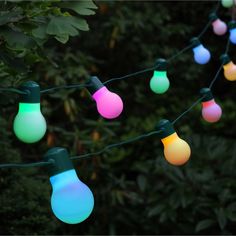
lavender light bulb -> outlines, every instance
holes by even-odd
[[[209,88],[203,88],[200,90],[200,94],[205,96],[204,97],[202,100],[202,116],[205,121],[212,123],[216,122],[220,119],[222,114],[222,110],[221,108],[215,101],[211,91]]]
[[[215,13],[212,13],[209,15],[209,19],[212,21],[213,31],[215,34],[221,36],[219,35],[224,35],[227,31],[227,27],[226,23],[219,19],[217,15]]]
[[[200,64],[204,64],[208,63],[211,57],[211,55],[208,49],[205,48],[201,43],[198,38],[194,37],[196,38],[192,38],[190,42],[191,42],[192,46],[192,48],[194,55],[194,59],[196,63]]]
[[[90,93],[95,101],[96,101],[98,111],[101,116],[107,119],[112,119],[116,118],[120,115],[123,110],[123,102],[121,98],[115,93],[109,91],[106,86],[104,86],[102,82],[95,76],[91,77],[87,84],[87,88]]]

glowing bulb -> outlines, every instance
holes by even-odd
[[[14,132],[18,139],[26,143],[34,143],[42,139],[45,134],[46,130],[46,122],[41,112],[40,107],[40,88],[38,84],[32,81],[30,81],[25,83],[21,86],[21,90],[26,94],[22,94],[20,98],[19,109],[17,114],[14,120],[13,127]]]
[[[221,60],[223,64],[224,74],[225,78],[230,81],[235,81],[236,79],[236,66],[231,60],[227,54],[223,54],[221,57]]]
[[[234,5],[234,1],[232,0],[221,0],[222,6],[226,8],[229,8],[233,6]]]
[[[208,63],[211,57],[209,50],[208,50],[202,45],[198,39],[199,38],[193,38],[191,41],[193,46],[194,60],[199,64],[204,64]]]
[[[232,21],[228,23],[230,35],[229,39],[230,37],[230,42],[234,44],[236,44],[236,21]]]
[[[222,110],[220,106],[216,103],[213,97],[211,90],[208,88],[203,88],[200,90],[200,94],[205,96],[204,97],[202,100],[202,116],[205,121],[212,123],[216,122],[220,119],[222,114]]]
[[[179,137],[175,131],[173,125],[167,120],[161,120],[156,128],[162,132],[159,135],[164,146],[164,154],[165,158],[170,164],[178,166],[185,164],[189,159],[191,154],[191,150],[187,142],[180,138]]]
[[[212,22],[213,30],[216,35],[224,35],[227,31],[227,27],[226,23],[220,20],[215,13],[211,13],[209,16],[209,17]]]
[[[97,105],[97,109],[100,115],[108,119],[112,119],[116,118],[120,115],[123,110],[123,104],[122,100],[118,95],[114,93],[109,91],[102,83],[98,78],[94,76],[88,81],[88,84],[87,88],[92,95],[93,99],[95,100]]]
[[[92,193],[90,189],[85,184],[81,182],[77,176],[72,163],[69,158],[67,150],[63,148],[56,147],[51,149],[46,153],[45,158],[46,161],[54,161],[53,165],[51,165],[49,169],[50,175],[50,181],[52,186],[51,207],[53,212],[57,218],[66,223],[71,224],[76,224],[81,222],[88,218],[92,211],[94,206],[94,198]]]
[[[159,94],[165,93],[168,89],[170,84],[168,79],[166,70],[167,66],[166,60],[162,59],[158,59],[156,63],[157,70],[155,70],[153,76],[150,81],[150,87],[153,92]]]

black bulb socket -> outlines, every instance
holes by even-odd
[[[224,65],[229,64],[227,63],[231,62],[231,60],[228,54],[222,54],[220,57],[220,59],[223,64]]]
[[[233,29],[236,28],[236,21],[232,20],[234,21],[230,21],[228,24],[229,29]]]
[[[28,81],[24,83],[18,88],[25,94],[21,94],[20,97],[19,102],[22,103],[40,103],[40,85],[33,81]]]
[[[86,87],[90,94],[92,95],[97,91],[103,87],[104,87],[103,83],[101,82],[97,76],[91,76],[89,80],[86,83]]]
[[[194,48],[200,45],[201,43],[198,37],[193,37],[190,41],[191,46],[192,44],[192,48]]]
[[[215,12],[213,12],[209,14],[209,20],[212,22],[218,19],[218,17]]]
[[[206,102],[211,100],[214,99],[213,95],[210,88],[202,88],[200,91],[200,95],[203,96],[204,96],[202,100],[202,102]]]
[[[162,131],[156,135],[158,135],[160,139],[162,139],[169,136],[170,135],[176,132],[174,128],[174,127],[169,120],[163,119],[162,120],[161,119],[157,125],[156,126],[156,130],[158,131]]]
[[[53,176],[61,173],[66,171],[74,169],[73,163],[72,162],[69,157],[68,151],[64,148],[60,147],[55,147],[50,149],[49,149],[45,155],[44,156],[44,160],[48,162],[52,162],[52,164],[48,166],[48,171],[50,176]]]
[[[166,71],[167,69],[167,61],[166,60],[162,58],[158,58],[155,63],[156,70],[161,71]]]

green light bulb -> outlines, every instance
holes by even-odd
[[[14,132],[18,139],[26,143],[34,143],[38,141],[45,135],[46,131],[46,123],[45,119],[42,114],[40,108],[40,88],[37,82],[29,81],[25,83],[19,88],[23,91],[20,98],[18,114],[16,116],[14,120],[13,127]]]
[[[33,143],[38,141],[45,135],[46,129],[46,123],[45,119],[41,113],[40,108],[40,103],[19,103],[19,110],[14,120],[13,128],[16,136],[17,136],[17,138],[26,143]]]
[[[153,76],[150,81],[150,87],[153,92],[158,94],[162,94],[166,92],[168,89],[170,84],[168,79],[167,76],[167,72],[165,71],[156,71],[155,69]]]
[[[226,8],[229,8],[233,6],[234,5],[234,1],[232,0],[221,0],[222,6]]]

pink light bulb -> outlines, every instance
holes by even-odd
[[[216,103],[214,99],[212,99],[212,100],[204,102],[202,102],[202,116],[204,119],[205,120],[211,123],[217,122],[221,117],[222,113],[222,110],[220,106]]]
[[[122,99],[118,95],[114,93],[109,91],[105,86],[103,86],[92,95],[93,99],[95,100],[97,105],[97,109],[100,115],[104,117],[104,118],[111,119],[117,118],[121,113],[123,110],[123,104]]]
[[[213,30],[216,35],[224,35],[227,31],[227,27],[226,23],[220,20],[221,19],[216,19],[216,20],[212,22]]]

